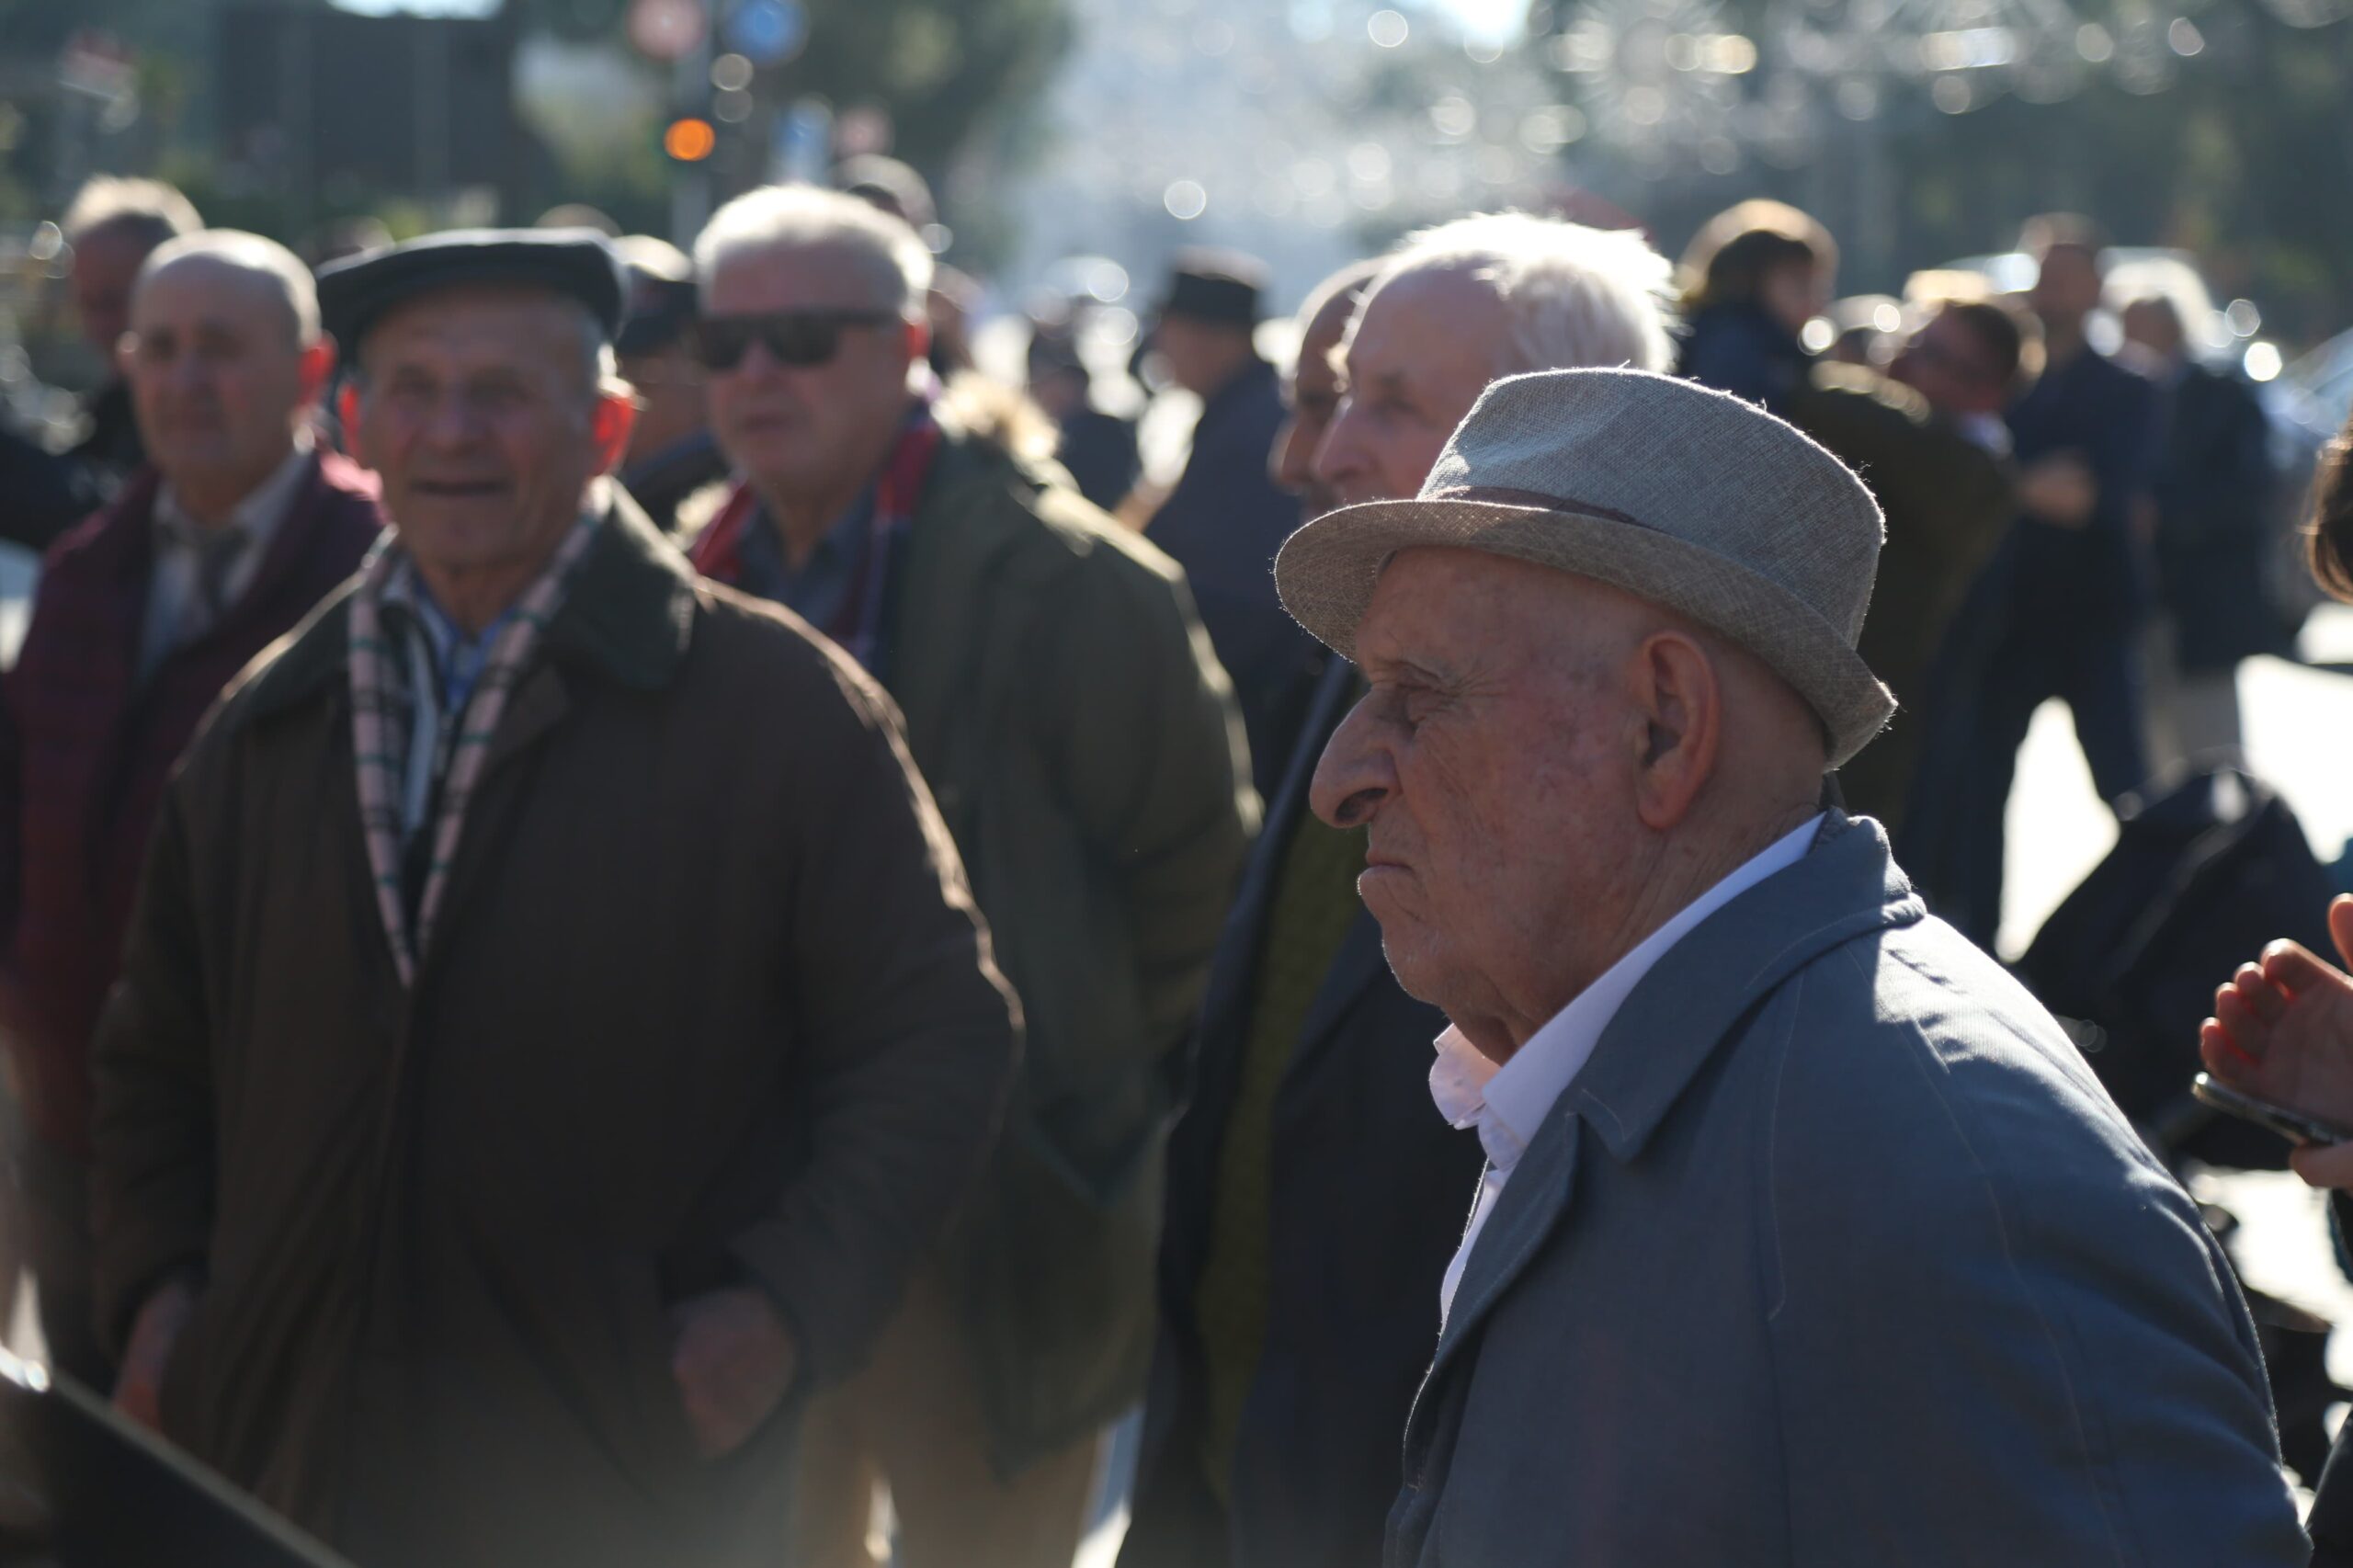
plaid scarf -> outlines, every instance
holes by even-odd
[[[469,803],[508,699],[566,588],[568,578],[594,537],[597,523],[585,516],[560,544],[548,564],[505,617],[461,714],[444,714],[406,555],[389,534],[362,568],[362,581],[349,601],[349,661],[358,803],[382,921],[403,985],[413,985],[418,960],[426,949]],[[417,832],[432,834],[425,881],[411,921],[404,891],[404,855]],[[382,611],[389,606],[411,612],[388,631]],[[438,812],[429,805],[436,779],[440,782]]]
[[[941,437],[928,395],[919,397],[905,419],[877,480],[870,519],[839,610],[821,630],[880,680],[891,569],[897,549],[906,534]],[[687,551],[690,562],[706,577],[733,586],[741,586],[742,542],[748,528],[758,526],[764,508],[747,483],[739,485]]]

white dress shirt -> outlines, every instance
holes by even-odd
[[[1450,1308],[1472,1249],[1515,1167],[1561,1096],[1584,1066],[1626,998],[1656,962],[1692,929],[1739,894],[1802,859],[1823,824],[1818,815],[1767,847],[1685,907],[1591,983],[1500,1065],[1484,1056],[1454,1027],[1438,1036],[1429,1085],[1438,1108],[1453,1127],[1476,1129],[1489,1162],[1466,1233],[1444,1277],[1441,1291],[1442,1324]]]
[[[217,548],[232,554],[219,569],[220,608],[233,606],[251,586],[275,535],[290,511],[313,458],[313,444],[307,430],[297,430],[294,449],[278,468],[239,503],[222,523],[209,527],[189,516],[168,483],[159,489],[153,509],[154,544],[142,645],[142,669],[152,670],[166,656],[211,629],[212,608],[205,602],[204,579],[209,551]]]

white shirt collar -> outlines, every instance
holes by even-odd
[[[1681,910],[1608,969],[1539,1029],[1504,1064],[1494,1063],[1451,1026],[1438,1038],[1430,1082],[1432,1098],[1451,1126],[1476,1127],[1491,1165],[1507,1174],[1539,1131],[1559,1097],[1584,1066],[1628,995],[1660,959],[1702,921],[1746,891],[1803,858],[1824,823],[1818,814],[1758,853]]]
[[[290,512],[297,487],[313,454],[313,441],[306,426],[295,429],[292,449],[279,465],[233,508],[228,522],[244,532],[241,549],[246,561],[258,562],[281,520]],[[200,527],[186,511],[171,485],[165,482],[157,492],[154,516],[165,527],[166,541],[176,546],[198,537]]]

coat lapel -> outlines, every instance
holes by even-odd
[[[1575,1198],[1578,1153],[1587,1135],[1597,1139],[1615,1163],[1633,1161],[1693,1079],[1746,1016],[1792,974],[1822,954],[1877,927],[1908,925],[1925,916],[1925,907],[1891,858],[1878,825],[1833,812],[1805,859],[1753,888],[1702,922],[1672,948],[1636,986],[1603,1033],[1592,1057],[1561,1097],[1514,1172],[1476,1242],[1407,1429],[1409,1474],[1427,1450],[1449,1371],[1468,1356],[1483,1324],[1562,1222]]]

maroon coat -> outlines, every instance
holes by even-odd
[[[113,978],[163,787],[180,753],[223,686],[354,571],[382,526],[374,475],[331,453],[314,461],[248,589],[207,634],[166,656],[142,683],[138,662],[149,591],[157,474],[144,470],[117,500],[61,538],[48,553],[18,663],[0,683],[0,1015],[36,1131],[63,1149],[86,1154],[89,1119],[88,1045]]]

